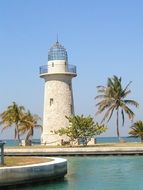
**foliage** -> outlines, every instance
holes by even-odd
[[[40,120],[40,117],[37,115],[32,115],[30,111],[29,111],[25,113],[24,113],[21,121],[19,125],[19,131],[20,135],[26,134],[26,138],[25,139],[26,145],[31,145],[32,139],[32,137],[34,133],[34,128],[38,128],[42,126],[38,124],[38,120]]]
[[[5,111],[0,114],[0,120],[1,118],[0,125],[2,125],[3,126],[2,131],[9,127],[15,127],[15,140],[17,137],[20,143],[20,136],[26,134],[26,138],[25,139],[26,143],[31,143],[31,141],[33,134],[34,131],[33,131],[35,127],[39,127],[40,125],[37,124],[39,117],[37,115],[33,115],[29,112],[31,111],[26,112],[24,107],[22,106],[17,105],[14,101],[12,104],[13,105],[8,106],[8,107]]]
[[[131,127],[131,130],[129,132],[130,135],[136,137],[140,137],[141,139],[142,144],[143,142],[143,121],[139,121],[135,122]]]
[[[119,112],[121,113],[122,121],[122,125],[124,125],[124,121],[125,119],[124,114],[126,113],[130,120],[131,118],[131,121],[134,117],[134,114],[132,110],[128,107],[129,105],[133,106],[138,107],[138,103],[136,101],[127,99],[125,98],[132,92],[128,88],[131,83],[130,81],[125,87],[124,89],[122,86],[122,80],[116,76],[113,76],[113,78],[108,78],[107,85],[108,86],[98,86],[97,88],[99,95],[96,96],[95,99],[100,99],[100,101],[95,105],[98,106],[98,110],[96,114],[100,114],[100,113],[104,112],[104,116],[101,122],[107,120],[108,123],[114,112],[115,110],[116,112],[116,117],[117,135],[120,140],[119,125]]]
[[[99,125],[98,123],[94,123],[94,121],[92,117],[88,116],[89,117],[85,117],[82,115],[80,116],[76,115],[78,116],[65,117],[69,120],[69,126],[65,128],[62,128],[56,131],[55,132],[55,133],[60,135],[61,136],[65,135],[69,137],[70,142],[75,143],[77,143],[79,139],[82,139],[84,143],[84,145],[87,145],[88,143],[94,135],[99,135],[104,132],[105,132],[107,128],[103,125]]]
[[[15,140],[17,137],[20,142],[20,137],[18,127],[19,129],[19,125],[21,121],[22,117],[24,113],[25,108],[22,106],[18,106],[15,101],[14,103],[13,101],[12,105],[8,106],[7,110],[6,110],[0,114],[1,122],[0,120],[0,125],[3,125],[3,129],[1,130],[7,129],[5,128],[12,127],[14,124],[15,128]]]

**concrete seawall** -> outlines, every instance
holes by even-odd
[[[54,160],[49,162],[37,164],[27,165],[21,166],[5,167],[1,167],[0,170],[0,187],[24,183],[40,182],[39,181],[47,180],[46,181],[63,177],[67,172],[67,161],[66,159],[58,158],[54,158]]]
[[[72,148],[74,147],[68,148],[34,148],[30,147],[32,148],[13,148],[5,149],[5,155],[13,155],[38,156],[36,155],[43,156],[63,156],[88,155],[137,155],[135,154],[143,155],[143,147],[80,147]]]

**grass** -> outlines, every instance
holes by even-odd
[[[2,165],[6,167],[11,166],[22,166],[26,165],[35,164],[41,163],[48,162],[52,161],[53,159],[46,158],[40,157],[31,157],[15,156],[5,156],[4,159],[4,165]],[[0,165],[1,167],[3,166],[1,165]]]
[[[72,146],[72,147],[76,148],[83,147],[87,148],[86,147],[143,147],[143,143],[137,142],[124,142],[120,143],[120,142],[118,143],[99,143],[92,145],[88,145],[85,147],[86,146],[80,145],[76,145]],[[34,145],[32,146],[13,146],[9,147],[11,146],[7,146],[4,148],[13,149],[33,149],[42,148],[40,149],[45,148],[71,148],[71,147],[70,145],[62,146],[57,146],[41,145]]]
[[[96,144],[96,147],[143,147],[143,143],[139,143],[138,141],[138,143],[134,142],[127,142],[123,143],[104,143]]]

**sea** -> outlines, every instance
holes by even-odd
[[[119,141],[117,137],[96,137],[96,143],[115,143]],[[5,146],[17,146],[19,145],[19,141],[17,140],[12,140],[14,139],[9,140],[6,139],[2,140],[6,143]],[[132,137],[121,137],[121,139],[125,142],[140,142],[140,138]],[[33,139],[32,143],[33,141],[33,144],[36,144],[34,145],[38,144],[36,145],[40,144],[40,139]]]

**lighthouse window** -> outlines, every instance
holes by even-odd
[[[54,105],[53,104],[53,98],[50,98],[50,106]]]
[[[54,62],[52,62],[52,67],[54,67]]]

